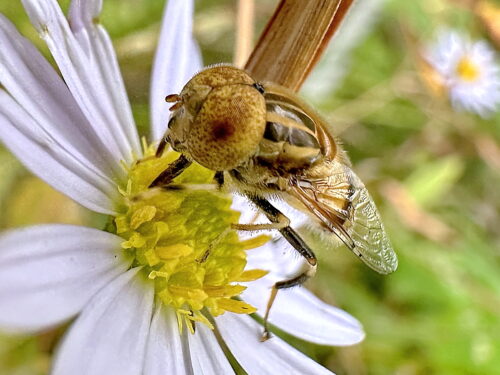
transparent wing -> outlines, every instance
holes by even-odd
[[[398,263],[397,257],[387,236],[378,211],[372,199],[363,183],[349,167],[333,160],[328,166],[328,173],[319,173],[320,177],[308,176],[295,180],[292,189],[292,195],[299,199],[322,223],[325,227],[334,234],[369,267],[382,274],[387,274],[396,270]]]

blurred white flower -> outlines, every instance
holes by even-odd
[[[275,258],[273,243],[251,251],[247,259],[244,250],[257,246],[258,240],[239,241],[236,235],[223,241],[203,265],[194,261],[193,249],[236,217],[227,199],[204,192],[195,199],[164,193],[134,200],[129,198],[149,185],[147,178],[158,174],[169,160],[146,158],[152,147],[141,147],[115,54],[106,30],[97,22],[101,8],[101,0],[72,0],[68,20],[63,14],[56,0],[22,0],[28,15],[52,53],[62,77],[4,16],[0,18],[0,139],[32,172],[60,191],[91,210],[111,216],[107,231],[68,225],[42,225],[8,231],[0,235],[0,328],[5,331],[27,333],[45,330],[77,316],[58,350],[52,370],[53,374],[228,374],[234,373],[212,328],[217,329],[232,355],[249,374],[332,374],[276,336],[263,343],[259,341],[262,327],[244,312],[252,306],[231,297],[241,293],[247,285],[243,299],[257,307],[261,316],[273,282],[284,277],[289,269]],[[191,34],[193,0],[170,0],[166,10],[152,76],[151,103],[151,143],[155,143],[163,132],[169,114],[163,101],[166,94],[178,92],[182,86],[201,66],[200,56]],[[278,327],[297,337],[324,345],[349,345],[361,341],[364,335],[360,324],[345,312],[322,302],[306,290],[298,288],[279,294],[269,320]]]
[[[441,84],[448,93],[452,104],[457,109],[462,109],[473,112],[485,117],[498,110],[500,105],[500,70],[493,51],[484,40],[473,42],[468,38],[455,31],[448,30],[440,33],[435,44],[429,47],[426,54],[426,58],[438,75]]]

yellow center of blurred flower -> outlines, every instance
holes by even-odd
[[[459,61],[456,67],[456,72],[461,79],[468,82],[472,82],[478,79],[480,72],[478,65],[471,60],[470,58],[466,57],[462,57]]]
[[[246,241],[240,241],[237,233],[230,229],[230,224],[238,222],[240,213],[230,209],[231,201],[227,195],[216,191],[196,190],[167,190],[158,188],[148,189],[149,184],[179,155],[173,152],[166,152],[162,158],[154,158],[154,150],[150,147],[145,151],[146,156],[131,167],[126,191],[122,191],[126,204],[122,211],[114,220],[116,233],[125,239],[121,246],[133,255],[135,261],[134,266],[142,266],[148,276],[155,284],[156,296],[165,304],[176,309],[181,329],[183,321],[193,331],[191,321],[199,321],[212,326],[205,315],[206,311],[214,317],[227,311],[246,314],[253,313],[256,309],[243,301],[235,299],[246,287],[238,283],[252,281],[264,276],[267,272],[262,270],[244,270],[246,263],[246,250],[261,246],[268,240],[268,236],[259,236]],[[175,179],[175,183],[194,184],[212,183],[214,172],[194,164]]]

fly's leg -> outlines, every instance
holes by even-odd
[[[224,176],[222,171],[215,172],[214,179],[215,184],[191,184],[187,183],[175,184],[169,183],[177,176],[186,168],[191,164],[191,162],[184,166],[184,161],[179,161],[179,159],[173,163],[168,166],[167,170],[163,172],[150,186],[150,188],[158,187],[164,190],[194,190],[215,191],[220,192],[224,185]],[[181,163],[181,165],[172,165],[177,162]],[[166,174],[165,178],[161,176],[165,173]],[[170,170],[171,166],[176,170]],[[161,181],[155,182],[161,178],[162,177]],[[182,168],[180,171],[176,168]]]
[[[219,190],[221,190],[224,185],[224,172],[222,171],[217,171],[214,176],[214,180]]]
[[[187,158],[182,154],[173,162],[150,184],[149,188],[160,187],[164,187],[168,185],[172,182],[174,178],[181,174],[184,170],[192,164],[192,161]],[[162,156],[166,147],[168,143],[168,137],[163,137],[160,142],[157,148],[155,155],[158,158]],[[224,183],[224,176],[223,171],[217,171],[215,174],[214,179],[216,183],[220,191]],[[169,102],[174,99],[178,100],[178,95],[170,95],[165,99]],[[172,122],[172,117],[169,121],[169,129],[171,120]],[[171,189],[176,189],[175,187]]]
[[[231,229],[232,228],[226,228],[223,232],[218,235],[208,246],[204,253],[203,252],[202,256],[195,260],[199,263],[204,263],[208,258],[214,248],[230,233]]]
[[[198,184],[182,183],[178,184],[176,183],[172,183],[174,184],[169,184],[158,188],[164,191],[195,191],[199,190],[206,191],[220,192],[220,191],[217,186],[218,185],[210,184]]]
[[[219,235],[214,241],[210,243],[203,255],[196,261],[202,263],[206,261],[214,247],[219,244],[222,239],[229,233],[231,229],[238,231],[248,231],[271,230],[278,230],[281,228],[281,224],[273,223],[268,224],[231,224],[230,228],[228,228]]]
[[[150,184],[149,188],[156,187],[160,187],[165,186],[170,184],[174,178],[181,174],[184,170],[193,163],[183,155],[180,155],[180,157],[174,161]],[[159,150],[161,146],[160,143]]]
[[[155,194],[159,191],[164,190],[175,191],[188,190],[192,191],[197,190],[221,192],[224,182],[224,176],[223,171],[217,171],[214,176],[214,179],[217,185],[209,184],[171,184],[172,180],[183,172],[188,167],[193,163],[182,154],[178,159],[171,163],[149,186],[150,190],[144,194]],[[205,262],[214,246],[220,242],[229,232],[229,229],[219,235],[209,246],[201,258],[196,260],[200,263]],[[157,157],[161,156],[166,143],[163,139],[157,150],[156,155]]]
[[[246,195],[265,215],[271,222],[270,224],[232,224],[233,229],[250,231],[272,229],[278,230],[282,235],[292,246],[307,262],[307,268],[298,275],[290,279],[277,282],[273,286],[264,317],[264,332],[261,340],[264,341],[270,338],[270,333],[268,327],[268,320],[271,309],[276,297],[278,290],[290,288],[302,284],[316,273],[317,260],[313,252],[297,233],[290,226],[290,220],[267,200],[261,197]]]
[[[210,184],[173,184],[163,185],[160,187],[164,190],[197,190],[221,192],[222,188],[224,185],[224,172],[220,171],[215,172],[214,179],[214,183]],[[150,187],[154,187],[152,183]]]
[[[156,157],[160,157],[162,156],[165,149],[168,143],[168,142],[166,137],[162,137],[162,138],[157,148],[155,155]]]
[[[308,259],[308,269],[295,277],[287,280],[280,281],[275,283],[271,291],[271,294],[269,298],[264,319],[264,331],[261,340],[262,342],[268,340],[271,336],[268,327],[268,320],[271,308],[280,289],[285,289],[301,285],[315,275],[317,262],[315,257],[312,264]]]

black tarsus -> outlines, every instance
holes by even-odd
[[[181,154],[178,159],[174,161],[151,183],[149,187],[159,187],[167,185],[171,183],[175,177],[179,175],[188,167],[192,164],[192,161],[188,159],[183,155]]]
[[[222,171],[217,171],[214,176],[214,179],[219,189],[221,189],[224,185],[224,172]]]

